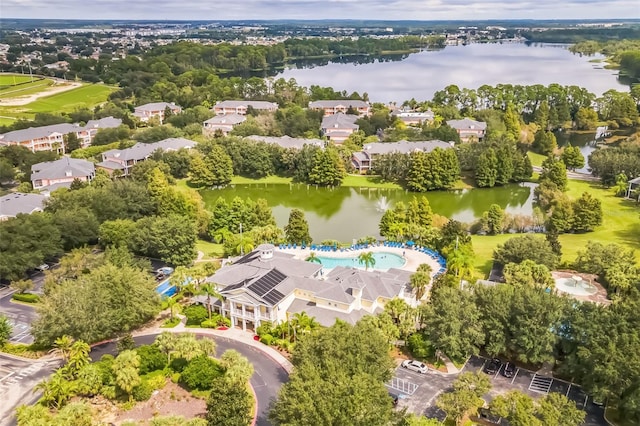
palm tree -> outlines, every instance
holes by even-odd
[[[470,249],[463,245],[463,246],[453,250],[447,257],[448,268],[455,271],[455,276],[461,279],[468,277],[473,269],[473,253]]]
[[[173,352],[175,347],[175,343],[177,339],[177,335],[169,332],[164,332],[160,334],[160,335],[156,337],[154,344],[163,352],[167,355],[167,363],[171,363],[171,355]]]
[[[177,300],[173,297],[168,297],[166,300],[167,306],[170,310],[170,320],[173,321],[174,317],[174,308],[177,303]]]
[[[410,283],[411,287],[416,293],[416,300],[421,300],[425,294],[427,288],[430,282],[430,277],[429,273],[420,271],[411,275],[410,279]]]
[[[222,302],[224,302],[224,298],[221,294],[216,291],[216,286],[212,283],[205,282],[204,284],[200,285],[198,293],[202,295],[207,295],[207,303],[208,319],[211,320],[212,314],[212,309],[211,298],[212,296],[216,298]],[[221,311],[222,313],[222,308]]]
[[[49,352],[57,356],[61,356],[65,365],[69,359],[69,355],[74,341],[73,337],[67,335],[63,335],[55,340],[53,345],[54,347]]]
[[[246,384],[250,377],[253,375],[254,371],[253,365],[248,360],[248,359],[235,350],[231,349],[224,352],[221,357],[220,361],[225,370],[225,377],[233,383],[242,384],[242,385]]]
[[[318,328],[321,325],[316,321],[315,317],[310,317],[305,311],[298,313],[294,314],[291,322],[294,332],[294,340],[296,340],[298,332],[302,334],[307,334]]]
[[[34,391],[39,390],[43,392],[42,400],[48,407],[60,408],[75,394],[75,387],[74,383],[69,381],[63,376],[63,370],[58,370],[53,374],[49,380],[43,380],[35,386]]]
[[[305,260],[305,261],[315,263],[319,263],[319,264],[323,263],[321,261],[315,253],[316,252],[310,252],[310,254]]]
[[[67,374],[74,378],[75,378],[80,370],[84,367],[90,363],[90,359],[89,354],[91,350],[90,346],[85,342],[81,341],[77,341],[72,344],[69,353],[69,361],[65,368]]]
[[[178,291],[181,291],[191,282],[192,278],[190,275],[190,272],[187,267],[183,266],[177,266],[171,276],[170,280],[172,285],[176,287]]]
[[[129,395],[129,400],[132,400],[132,390],[141,383],[141,379],[139,375],[140,357],[134,350],[125,350],[118,355],[114,361],[112,368],[115,375],[115,383],[119,388]]]
[[[368,270],[368,267],[372,267],[375,266],[376,261],[373,252],[363,252],[358,256],[358,260],[361,265],[365,265],[365,270]]]

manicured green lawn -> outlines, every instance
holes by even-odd
[[[0,86],[6,86],[23,83],[31,81],[32,77],[27,75],[11,73],[0,73]],[[38,76],[34,76],[33,79],[37,79],[42,78]]]
[[[374,188],[397,189],[402,189],[399,185],[391,182],[386,182],[375,176],[358,175],[348,174],[344,179],[341,186],[348,187],[365,187]]]
[[[640,262],[640,206],[634,202],[617,197],[608,189],[604,189],[596,183],[574,180],[570,180],[567,194],[573,199],[580,197],[583,192],[588,192],[601,201],[603,212],[603,224],[592,232],[581,234],[564,234],[559,237],[563,254],[562,261],[569,263],[575,261],[579,250],[583,250],[588,241],[597,241],[604,244],[615,243],[636,250],[636,257]],[[473,236],[472,240],[476,258],[475,268],[482,276],[486,277],[491,267],[491,260],[493,251],[497,245],[516,235],[506,234],[492,236]]]
[[[222,244],[218,244],[199,239],[196,243],[196,249],[204,253],[204,259],[220,258],[223,257],[224,253]]]
[[[255,179],[239,176],[234,176],[232,179],[231,184],[288,184],[292,183],[292,178],[288,177],[284,177],[272,175],[264,178]]]
[[[546,158],[544,155],[532,152],[533,151],[528,151],[527,154],[531,162],[532,166],[536,166],[541,167],[543,162]]]
[[[53,85],[53,81],[49,79],[42,79],[32,82],[22,84],[15,86],[11,86],[0,89],[0,99],[4,99],[15,98],[23,96],[35,94],[47,89]]]
[[[91,84],[50,96],[39,99],[25,106],[27,108],[34,113],[41,112],[50,112],[61,111],[70,112],[78,108],[87,107],[91,107],[106,101],[109,94],[115,90],[115,88],[101,84]]]

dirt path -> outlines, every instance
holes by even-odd
[[[41,92],[29,95],[6,99],[0,99],[0,106],[23,106],[35,101],[40,98],[71,90],[82,86],[82,83],[70,82],[65,82],[61,83],[56,81],[53,86]]]

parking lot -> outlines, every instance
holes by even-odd
[[[585,410],[587,414],[584,425],[589,426],[603,426],[608,425],[604,419],[604,409],[594,404],[592,400],[577,385],[521,368],[517,368],[512,378],[505,378],[502,373],[504,363],[495,374],[490,375],[493,389],[483,398],[488,402],[498,395],[503,394],[511,390],[519,390],[535,398],[541,397],[550,392],[556,392],[564,395],[575,402],[578,408]],[[398,407],[406,407],[409,412],[443,420],[447,415],[435,406],[435,402],[439,394],[452,390],[452,384],[458,375],[447,375],[430,370],[426,375],[398,367],[391,382],[387,384],[390,392],[399,396]],[[484,366],[489,360],[482,357],[472,356],[464,367],[463,372],[471,372],[484,371]]]

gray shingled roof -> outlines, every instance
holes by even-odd
[[[324,147],[324,141],[319,139],[315,139],[293,138],[289,136],[277,137],[261,136],[257,135],[253,135],[246,138],[258,142],[263,142],[276,145],[285,148],[302,149],[306,145],[312,145],[320,147]]]
[[[457,130],[486,130],[486,123],[484,122],[477,121],[467,118],[459,120],[450,120],[446,122],[449,126]]]
[[[75,124],[65,123],[47,126],[35,127],[13,131],[0,135],[0,142],[18,142],[49,137],[50,136],[55,133],[62,134],[74,133],[84,130],[81,126]]]
[[[227,100],[216,103],[215,107],[226,108],[235,108],[244,106],[245,107],[251,106],[252,108],[257,110],[266,109],[278,109],[278,104],[270,102],[264,101],[242,100]]]
[[[203,122],[203,124],[218,124],[216,125],[224,124],[228,124],[233,125],[241,123],[246,121],[246,116],[237,114],[230,114],[226,115],[222,115],[213,117]]]
[[[323,117],[321,126],[323,130],[324,129],[341,128],[358,129],[360,127],[354,122],[361,118],[357,116],[349,114],[338,113],[333,115]]]
[[[329,107],[333,108],[343,106],[347,108],[351,107],[356,108],[370,106],[367,102],[359,100],[320,100],[314,101],[309,103],[309,108],[329,108]]]
[[[133,147],[121,150],[117,149],[107,151],[102,154],[103,161],[108,161],[107,158],[117,158],[124,161],[129,160],[143,160],[149,157],[154,152],[160,149],[164,151],[176,151],[182,148],[192,148],[197,144],[194,141],[182,138],[171,138],[153,143],[136,143]]]
[[[177,108],[181,109],[181,107],[173,103],[163,102],[156,102],[154,103],[149,103],[135,107],[136,112],[137,111],[162,111],[167,107],[174,109]]]
[[[125,165],[112,161],[104,161],[96,164],[96,166],[111,170],[123,170],[127,167]]]
[[[0,217],[14,217],[18,214],[30,214],[36,211],[43,211],[45,201],[47,197],[43,195],[39,194],[16,193],[12,193],[0,197]]]
[[[296,298],[286,311],[293,315],[293,314],[305,312],[311,317],[314,317],[317,322],[323,326],[328,327],[332,326],[337,319],[344,321],[351,324],[354,324],[366,315],[373,315],[364,310],[354,310],[349,313],[318,307],[316,303]]]
[[[107,117],[96,120],[90,120],[85,124],[85,129],[93,129],[114,128],[119,127],[122,123],[122,119],[111,117]]]
[[[411,142],[404,140],[398,142],[382,143],[372,143],[366,144],[363,148],[364,153],[371,155],[389,154],[387,153],[397,152],[405,154],[417,151],[430,152],[437,148],[446,149],[452,148],[451,144],[440,140],[424,141],[417,141]]]
[[[111,117],[106,117],[99,120],[90,120],[84,127],[76,124],[65,123],[45,126],[35,127],[13,131],[0,135],[0,142],[18,142],[48,137],[55,133],[62,134],[74,133],[95,128],[110,128],[117,127],[122,124],[122,120]]]
[[[95,167],[93,163],[86,160],[67,157],[63,157],[54,161],[53,161],[34,164],[31,168],[32,173],[31,178],[32,181],[43,179],[51,179],[69,177],[77,178],[90,176],[95,173]]]

